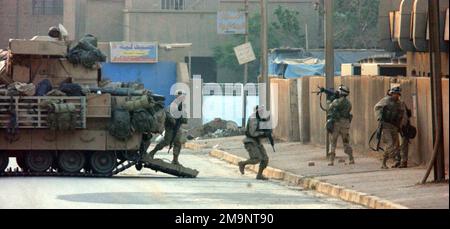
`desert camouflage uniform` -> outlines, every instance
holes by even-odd
[[[402,123],[403,116],[405,112],[400,100],[396,101],[390,96],[386,96],[380,101],[376,104],[374,109],[376,116],[377,120],[383,122],[383,129],[382,140],[385,146],[383,158],[382,168],[386,169],[387,165],[386,164],[389,158],[394,158],[398,153],[400,149],[399,133],[400,127]],[[384,109],[384,114],[382,113]]]
[[[335,161],[337,142],[340,135],[343,142],[345,155],[346,154],[349,156],[350,164],[354,164],[353,150],[350,144],[350,136],[349,132],[352,118],[351,112],[352,108],[350,101],[345,97],[340,98],[336,99],[330,104],[328,115],[328,120],[334,120],[334,127],[332,133],[330,133],[330,165],[334,165],[334,159]]]
[[[239,166],[241,173],[244,173],[245,166],[251,164],[249,165],[254,165],[260,163],[259,168],[257,179],[267,179],[262,175],[264,170],[267,166],[269,162],[269,159],[266,151],[264,147],[261,143],[261,139],[266,137],[264,132],[258,129],[259,122],[257,118],[255,113],[248,119],[247,126],[246,137],[243,141],[245,148],[249,154],[250,158],[246,161],[239,162]]]
[[[177,120],[171,116],[169,112],[166,112],[165,123],[164,122],[165,130],[164,139],[156,145],[154,149],[148,154],[143,157],[143,162],[153,159],[154,155],[159,151],[170,145],[173,138],[173,159],[172,164],[179,164],[178,160],[182,147],[182,145],[186,142],[186,138],[184,137],[182,129],[180,128],[174,133]],[[180,118],[181,124],[186,124],[187,120],[184,118]]]

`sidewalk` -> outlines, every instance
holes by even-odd
[[[269,167],[264,174],[273,179],[283,180],[295,185],[299,185],[332,196],[363,205],[370,208],[433,208],[449,209],[449,188],[448,183],[440,184],[417,185],[425,173],[425,168],[419,167],[404,169],[398,169],[380,170],[381,163],[376,154],[365,155],[355,152],[356,165],[348,165],[348,159],[341,149],[337,150],[336,166],[330,168],[325,158],[325,148],[316,146],[289,142],[287,143],[278,143],[276,147],[277,153],[273,152],[271,146],[265,145],[270,158]],[[243,158],[249,158],[242,143],[243,136],[226,138],[195,141],[187,143],[186,147],[192,149],[204,149],[209,151],[210,155],[235,164]],[[339,159],[344,159],[346,163],[337,163]],[[258,167],[251,167],[250,170],[256,171]],[[314,162],[314,166],[308,165]]]

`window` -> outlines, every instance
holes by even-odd
[[[63,15],[63,0],[33,0],[32,3],[32,9],[33,15]]]
[[[185,8],[185,0],[161,0],[161,9],[166,10],[184,10]]]

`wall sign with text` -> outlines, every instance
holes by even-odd
[[[110,42],[111,56],[111,62],[114,63],[158,63],[158,44],[153,42]]]

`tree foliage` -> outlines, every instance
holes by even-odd
[[[337,48],[370,49],[376,47],[378,40],[377,31],[378,33],[378,11],[380,0],[335,0],[334,14],[335,42],[336,49]]]
[[[288,10],[290,9],[285,9],[280,6],[274,11],[274,21],[269,25],[268,44],[269,49],[277,48],[281,45],[285,46],[289,45],[293,47],[297,47],[300,45],[304,44],[304,36],[301,31],[303,31],[300,25],[299,17],[299,12]],[[216,61],[219,66],[224,67],[233,72],[239,74],[243,72],[243,66],[240,66],[234,52],[234,47],[244,43],[245,40],[243,35],[233,35],[227,42],[214,47],[213,52]],[[257,60],[256,60],[249,64],[249,80],[252,82],[256,82],[256,78],[260,71],[260,64],[261,50],[260,48],[261,44],[260,40],[261,22],[261,18],[260,14],[256,14],[249,17],[249,39],[254,49]]]
[[[378,41],[377,30],[378,20],[378,9],[380,0],[334,0],[334,24],[335,32],[334,36],[335,42],[335,48],[360,49],[367,49],[376,48]],[[303,24],[306,24],[300,20],[301,16],[299,12],[284,8],[280,6],[274,11],[272,21],[269,25],[269,32],[268,43],[269,49],[281,47],[291,47],[302,48],[305,44],[305,38]],[[219,45],[214,48],[214,56],[219,66],[226,68],[235,74],[242,74],[244,66],[240,66],[234,53],[234,47],[244,43],[244,35],[235,35],[230,37],[226,42]],[[254,14],[249,19],[249,39],[254,49],[257,60],[249,64],[249,79],[254,82],[260,71],[260,59],[261,55],[260,46],[260,27],[261,18],[259,14]],[[317,11],[319,15],[324,15],[323,5],[318,5]],[[317,39],[324,39],[322,37]]]

